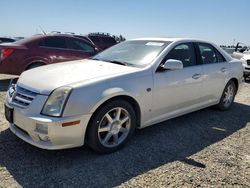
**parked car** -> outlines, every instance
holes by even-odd
[[[0,44],[0,73],[5,74],[11,74],[18,75],[26,70],[44,65],[74,60],[87,58],[97,53],[94,45],[87,41],[73,36],[60,34],[49,34],[47,35],[37,35],[32,37],[17,41],[13,43]]]
[[[9,43],[17,41],[16,40],[12,38],[2,37],[0,37],[0,43]]]
[[[50,65],[27,71],[22,74],[16,84],[14,82],[7,93],[5,108],[6,119],[10,122],[10,130],[20,138],[37,147],[50,150],[77,147],[86,144],[98,153],[109,153],[120,149],[131,137],[136,128],[142,128],[188,113],[210,106],[216,105],[220,110],[228,110],[231,106],[243,80],[243,68],[240,61],[234,59],[220,48],[209,42],[191,39],[153,38],[146,38],[125,41],[104,51],[89,59],[70,62],[58,65]]]
[[[240,48],[239,47],[241,43],[238,43],[236,47],[234,53],[233,51],[232,57],[237,59],[241,60],[242,64],[244,68],[244,75],[245,81],[249,76],[250,78],[250,49],[244,45],[246,47]]]
[[[87,35],[74,35],[77,37],[82,38],[89,41],[93,44],[95,45],[98,50],[98,51],[102,51],[116,44],[117,44],[117,43],[114,37],[110,36],[109,34],[103,33],[91,33]]]

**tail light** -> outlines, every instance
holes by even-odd
[[[13,53],[14,49],[8,48],[4,48],[6,49],[2,49],[1,52],[1,58],[0,56],[1,60],[2,61],[8,57]]]

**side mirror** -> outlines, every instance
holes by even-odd
[[[183,65],[182,61],[173,59],[169,59],[160,67],[164,70],[178,70],[183,69]]]

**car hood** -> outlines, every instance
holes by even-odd
[[[19,78],[18,82],[18,86],[22,87],[31,91],[46,95],[48,95],[55,89],[64,86],[69,85],[80,82],[84,83],[90,80],[97,79],[99,80],[107,78],[111,76],[116,76],[137,71],[139,68],[132,67],[115,64],[106,62],[91,60],[80,60],[44,66],[23,72]]]
[[[245,60],[250,60],[250,54],[244,54],[243,57]]]

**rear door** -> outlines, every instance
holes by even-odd
[[[41,53],[49,59],[50,59],[50,63],[55,63],[73,60],[75,59],[74,55],[69,51],[67,45],[66,41],[66,37],[54,36],[49,36],[44,39],[38,44],[39,48],[39,53]]]
[[[226,83],[225,82],[226,78],[229,73],[228,69],[229,65],[225,58],[220,53],[217,49],[210,44],[206,43],[196,43],[197,51],[199,55],[198,61],[202,64],[202,66],[204,74],[204,78],[203,91],[205,95],[205,99],[208,103],[217,101],[220,98]]]
[[[191,43],[183,43],[176,46],[167,54],[163,61],[164,62],[169,59],[174,59],[183,61],[183,69],[179,70],[175,70],[157,71],[154,74],[154,88],[153,101],[154,109],[152,122],[160,121],[184,113],[201,106],[203,101],[202,96],[203,73],[201,65],[199,65],[196,59],[196,55],[195,51],[194,44],[190,42]]]
[[[92,56],[96,53],[95,51],[95,47],[86,42],[85,41],[73,38],[68,38],[66,39],[67,43],[68,50],[69,50],[71,54],[74,59],[82,59],[87,58]]]

